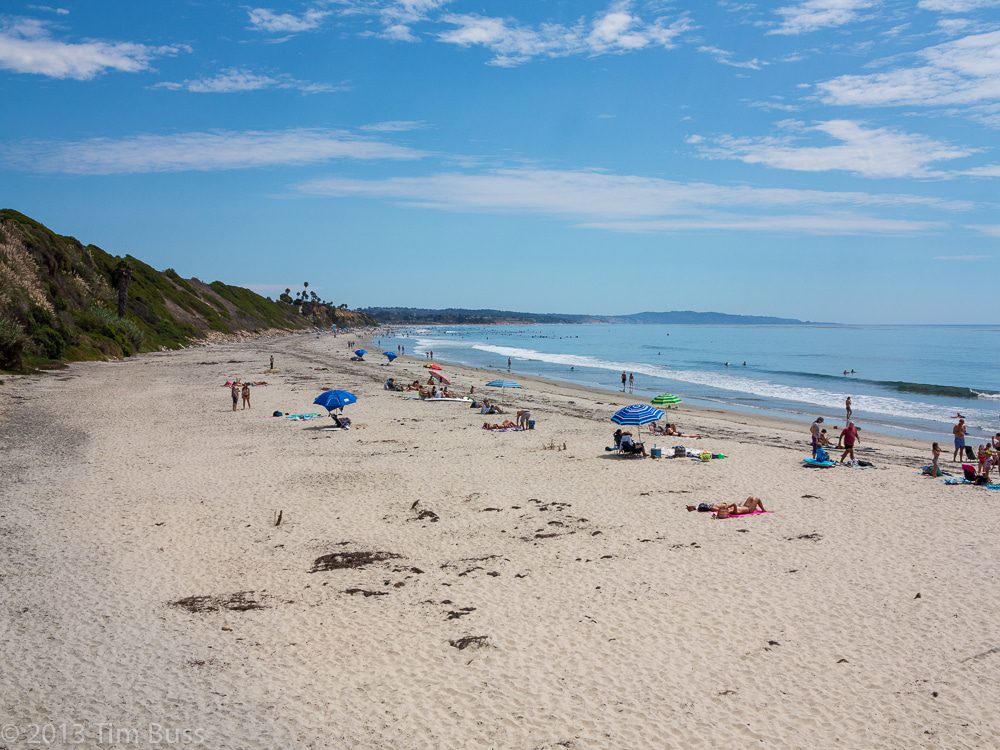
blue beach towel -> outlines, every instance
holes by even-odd
[[[947,485],[964,485],[979,486],[989,490],[1000,490],[1000,483],[996,483],[984,485],[976,485],[975,482],[964,479],[956,479],[945,479],[944,482]]]

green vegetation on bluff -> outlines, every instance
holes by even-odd
[[[0,368],[15,369],[57,361],[96,359],[127,356],[144,351],[178,348],[214,332],[224,334],[275,329],[293,330],[338,323],[342,326],[370,325],[368,316],[326,304],[276,302],[245,289],[217,281],[207,284],[196,279],[182,279],[172,268],[160,272],[133,256],[116,257],[93,245],[84,245],[74,238],[58,235],[34,220],[10,209],[0,209]]]

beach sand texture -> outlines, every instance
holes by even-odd
[[[32,725],[79,725],[90,740],[104,727],[139,730],[133,746],[150,746],[151,723],[216,748],[986,748],[1000,746],[999,492],[952,486],[916,475],[926,449],[865,435],[874,469],[805,470],[808,426],[684,407],[676,413],[683,429],[709,434],[704,440],[658,439],[728,454],[715,461],[621,459],[603,450],[611,442],[610,414],[630,398],[513,376],[528,387],[502,401],[531,408],[538,430],[495,434],[480,429],[485,417],[461,403],[421,403],[381,389],[385,377],[426,380],[423,358],[349,363],[345,338],[296,336],[266,341],[218,344],[119,362],[77,364],[48,376],[10,379],[0,389],[0,724],[7,728],[0,747],[21,748]],[[296,423],[270,416],[273,411],[310,412],[312,397],[330,386],[358,393],[350,432],[321,432],[330,420]],[[763,498],[771,514],[724,520],[685,511],[685,504],[741,500],[751,493]],[[233,414],[224,381],[232,375],[271,383],[253,390],[253,409]],[[483,393],[489,374],[446,365],[458,391]],[[57,736],[49,747],[81,746]],[[266,372],[270,353],[279,371]]]

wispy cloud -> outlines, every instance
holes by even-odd
[[[662,179],[585,170],[551,170],[525,168],[497,170],[483,173],[442,173],[418,177],[393,177],[377,180],[360,180],[335,177],[308,181],[297,186],[302,194],[391,200],[410,206],[446,211],[533,214],[569,219],[582,226],[619,231],[639,232],[713,229],[850,235],[860,233],[903,234],[940,228],[941,224],[922,216],[917,219],[872,216],[867,213],[876,208],[902,210],[934,208],[940,210],[967,208],[964,204],[943,202],[918,196],[760,188],[671,181]]]
[[[300,15],[289,13],[278,13],[266,8],[253,8],[247,10],[250,24],[252,28],[259,31],[273,33],[297,33],[314,30],[320,27],[325,19],[330,15],[330,11],[318,9],[311,9]]]
[[[417,120],[392,120],[372,123],[362,126],[359,130],[370,132],[404,132],[429,128],[430,126],[428,122]]]
[[[162,88],[170,90],[183,90],[195,93],[232,93],[254,91],[269,89],[291,89],[306,94],[326,93],[347,90],[346,86],[303,81],[298,80],[286,75],[275,76],[258,74],[246,69],[236,68],[228,68],[213,76],[187,80],[180,82],[163,82],[155,84],[153,88]]]
[[[418,23],[428,20],[433,12],[448,4],[452,0],[390,0],[376,9],[383,26],[383,31],[377,35],[383,38],[395,41],[416,42],[420,41],[419,37],[413,33],[412,27]]]
[[[768,33],[784,35],[798,35],[826,28],[843,26],[858,19],[862,12],[879,4],[878,0],[802,0],[798,3],[777,8],[775,12],[781,19],[777,27]]]
[[[945,13],[963,13],[985,8],[996,8],[998,4],[997,0],[920,0],[917,4],[920,9]]]
[[[872,178],[922,177],[942,176],[941,172],[931,169],[930,165],[975,154],[972,149],[953,146],[922,135],[906,133],[888,128],[868,128],[853,120],[832,120],[808,125],[795,121],[779,122],[780,129],[791,132],[779,136],[745,137],[723,135],[709,141],[702,137],[697,140],[688,139],[704,157],[715,159],[734,159],[750,164],[758,164],[774,168],[809,172],[846,171]],[[800,145],[800,139],[814,133],[822,134],[838,142],[831,145]]]
[[[75,141],[24,141],[0,147],[0,161],[15,169],[32,172],[90,175],[198,171],[218,171],[280,165],[292,166],[323,162],[336,159],[373,160],[405,160],[423,158],[424,152],[345,132],[319,129],[294,129],[278,131],[223,131],[191,132],[172,135],[139,135],[119,139],[99,138]]]
[[[661,16],[647,22],[633,12],[633,3],[628,0],[617,0],[605,11],[588,21],[582,19],[573,25],[547,23],[534,27],[522,25],[511,19],[465,14],[449,14],[440,19],[455,28],[437,34],[440,41],[465,47],[480,46],[490,50],[494,56],[488,63],[498,66],[512,67],[540,57],[555,58],[576,55],[620,54],[650,47],[670,48],[676,45],[678,37],[693,27],[693,23],[685,15],[670,19]]]
[[[762,69],[767,63],[756,58],[742,61],[734,60],[734,53],[724,49],[708,45],[703,45],[698,48],[698,51],[708,54],[714,58],[718,63],[732,67],[756,70]]]
[[[154,58],[190,50],[184,45],[149,46],[136,43],[92,40],[74,43],[53,39],[46,21],[27,18],[0,19],[0,69],[6,69],[21,73],[36,74],[62,79],[89,80],[106,71],[137,72],[149,69]]]
[[[816,85],[820,98],[824,103],[842,106],[918,106],[963,105],[1000,100],[1000,30],[988,33],[976,34],[921,50],[918,55],[923,64],[867,75],[845,75]]]
[[[979,224],[972,225],[966,227],[987,236],[1000,238],[1000,224],[993,224],[989,225]]]
[[[993,256],[985,255],[951,255],[949,256],[934,256],[932,260],[939,261],[968,262],[974,262],[989,259]]]

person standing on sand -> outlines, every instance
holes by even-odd
[[[634,374],[629,372],[628,381],[628,387],[629,393],[634,393]]]
[[[274,369],[274,356],[270,354],[270,362],[269,369],[272,370]]]
[[[234,381],[231,385],[232,407],[232,411],[236,412],[240,397],[240,385],[238,381]]]
[[[953,462],[959,461],[965,448],[965,441],[967,430],[964,418],[960,418],[958,422],[953,429],[954,441],[954,445]]]
[[[824,421],[824,417],[818,417],[812,424],[810,428],[811,437],[812,457],[815,458],[817,450],[820,444],[821,425]]]
[[[241,396],[242,394],[242,408],[245,409],[250,408],[250,387],[249,383],[244,383],[242,387]]]
[[[509,373],[511,370],[512,362],[511,357],[507,357],[507,367]]]
[[[848,456],[850,456],[851,462],[855,461],[854,448],[855,444],[860,441],[859,431],[853,422],[849,422],[842,432],[843,444],[845,450],[839,463],[844,463]]]
[[[622,371],[621,376],[622,390],[623,394],[626,391],[627,375],[625,371]]]
[[[849,423],[851,420],[853,412],[852,409],[852,401],[850,396],[847,396],[845,404],[846,416],[845,423]]]

